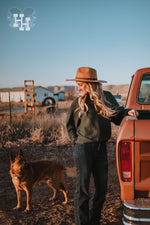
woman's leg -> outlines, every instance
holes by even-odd
[[[90,144],[76,144],[74,150],[74,157],[76,168],[77,175],[77,179],[75,195],[74,203],[75,209],[75,224],[78,225],[88,225],[89,223],[89,187],[90,177],[92,169],[93,163],[93,157]]]
[[[108,170],[108,165],[106,148],[106,144],[104,141],[104,143],[102,142],[97,149],[97,151],[95,151],[95,157],[93,170],[93,174],[95,185],[95,192],[92,201],[90,212],[90,225],[96,225],[100,224],[99,219],[100,221],[101,214],[101,210],[104,202],[107,189]]]

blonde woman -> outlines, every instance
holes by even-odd
[[[102,81],[97,80],[97,74],[95,69],[87,67],[82,67],[77,70],[76,79],[69,79],[77,82],[78,88],[81,95],[73,101],[68,113],[67,122],[67,126],[68,134],[74,147],[74,157],[77,175],[77,181],[74,201],[75,207],[75,225],[99,225],[100,223],[101,211],[105,198],[107,186],[108,166],[106,144],[111,135],[111,121],[118,125],[120,124],[123,117],[129,114],[131,116],[137,116],[137,111],[126,109],[118,104],[111,93],[102,90]],[[90,206],[89,203],[89,183],[91,174],[93,175],[95,186],[95,191]]]

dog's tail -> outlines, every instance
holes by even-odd
[[[71,167],[65,167],[65,171],[68,176],[71,177],[76,177],[76,168],[74,167],[69,168]]]

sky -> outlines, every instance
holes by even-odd
[[[110,84],[129,84],[132,76],[139,68],[150,67],[150,0],[43,0],[0,0],[0,88],[24,87],[24,80],[34,80],[36,86],[75,85],[75,82],[67,82],[66,79],[75,78],[77,69],[79,67],[85,66],[95,68],[97,72],[98,79],[106,80]],[[14,21],[13,13],[18,13],[18,20],[21,12],[24,16],[24,24],[26,16],[30,18],[29,24],[30,30],[19,31],[19,27],[13,27]]]

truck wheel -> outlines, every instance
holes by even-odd
[[[42,105],[43,106],[48,106],[55,105],[55,103],[56,103],[54,99],[50,97],[47,97],[43,100]]]
[[[47,113],[54,113],[56,109],[55,105],[56,103],[54,99],[50,97],[48,97],[44,99],[42,103],[42,106],[46,106],[47,108]]]

